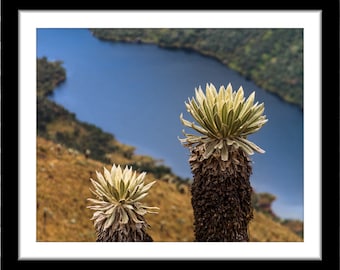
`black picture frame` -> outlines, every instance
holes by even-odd
[[[19,61],[18,44],[25,41],[18,39],[19,35],[15,30],[19,31],[18,12],[22,10],[41,10],[58,9],[74,11],[79,9],[100,10],[104,9],[123,10],[132,8],[112,7],[88,7],[82,6],[81,8],[67,4],[64,6],[44,7],[39,4],[19,3],[2,3],[1,10],[1,148],[1,269],[32,267],[35,264],[43,266],[49,264],[60,266],[68,265],[81,267],[89,264],[93,267],[99,267],[95,264],[134,263],[144,263],[148,262],[157,263],[221,263],[246,265],[252,263],[273,266],[273,264],[303,266],[311,264],[330,269],[339,264],[339,216],[339,144],[339,77],[339,3],[314,3],[308,6],[302,1],[300,5],[294,2],[290,3],[286,2],[279,7],[270,7],[266,4],[248,5],[243,5],[231,7],[214,8],[218,10],[259,10],[263,9],[268,11],[275,10],[322,10],[322,16],[322,124],[322,131],[314,131],[322,133],[322,192],[322,242],[322,260],[314,260],[303,259],[297,260],[275,260],[271,259],[249,260],[215,260],[211,261],[179,260],[149,260],[141,261],[135,260],[97,261],[76,259],[72,260],[18,260],[19,231],[18,224],[25,221],[19,219],[18,210],[18,202],[20,198],[18,183],[20,165],[19,161],[20,149],[19,138],[20,130],[18,84],[20,76],[17,65]],[[146,5],[142,8],[137,10],[146,10]],[[328,159],[323,159],[324,154]],[[330,140],[335,136],[336,140]]]

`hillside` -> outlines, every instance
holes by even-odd
[[[303,29],[258,29],[254,28],[228,29],[200,29],[196,28],[190,29],[160,29],[156,28],[144,29],[140,28],[134,29],[119,28],[111,29],[102,29],[90,29],[91,33],[99,39],[108,41],[123,42],[152,43],[165,48],[174,48],[192,50],[207,56],[213,57],[265,90],[275,94],[287,102],[291,103],[303,108]]]
[[[95,170],[103,172],[103,166],[110,168],[111,164],[101,162],[88,158],[83,154],[72,149],[37,136],[37,241],[50,242],[90,242],[95,241],[95,231],[91,219],[93,212],[85,207],[88,205],[87,198],[92,197],[90,190],[91,186],[89,178],[95,178]],[[155,242],[190,242],[194,240],[193,227],[193,214],[190,201],[190,190],[189,186],[169,182],[155,178],[153,174],[147,173],[146,182],[157,180],[156,184],[151,189],[145,201],[149,206],[156,206],[160,208],[159,214],[145,216],[151,227],[149,231]],[[256,210],[254,214],[254,219],[249,226],[250,241],[255,242],[300,242],[304,240],[287,227],[274,220],[269,216]],[[113,162],[119,164],[119,160],[114,159]]]

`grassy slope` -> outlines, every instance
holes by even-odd
[[[92,211],[86,208],[88,204],[86,199],[93,196],[88,189],[91,187],[89,177],[95,177],[95,171],[102,171],[104,166],[108,168],[112,165],[90,159],[86,159],[82,153],[78,153],[43,138],[37,136],[37,237],[36,241],[49,242],[95,242],[95,233],[91,219]],[[156,242],[189,242],[194,240],[193,227],[193,214],[191,206],[189,188],[181,194],[175,184],[159,180],[151,189],[145,201],[148,205],[161,207],[158,215],[147,215],[146,218],[151,226],[149,233]],[[250,241],[255,242],[299,242],[304,241],[288,228],[259,212],[255,211],[253,220],[250,225]],[[120,163],[119,155],[113,157],[113,162]],[[153,175],[148,173],[146,181],[154,180]]]

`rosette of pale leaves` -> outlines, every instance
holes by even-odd
[[[141,200],[147,196],[150,189],[156,181],[151,182],[145,185],[144,180],[146,173],[144,172],[138,175],[131,167],[126,166],[124,170],[118,165],[117,167],[114,163],[110,171],[104,167],[104,174],[96,171],[97,181],[91,178],[89,178],[94,188],[91,192],[96,196],[96,199],[92,198],[88,198],[89,201],[93,203],[93,205],[86,207],[95,211],[92,217],[94,221],[94,226],[104,231],[109,228],[113,230],[118,229],[121,225],[128,224],[140,224],[145,223],[144,215],[147,213],[158,213],[159,207],[150,207],[143,204]]]
[[[253,91],[246,100],[242,86],[237,91],[233,91],[231,83],[227,87],[221,86],[218,92],[213,84],[206,84],[206,94],[200,87],[195,89],[195,98],[189,98],[185,104],[188,111],[198,124],[188,121],[183,118],[183,114],[180,115],[180,119],[183,125],[192,128],[200,134],[188,134],[183,131],[186,138],[180,139],[181,143],[186,146],[199,145],[204,145],[203,159],[208,159],[212,154],[220,156],[223,161],[227,161],[229,157],[230,152],[240,148],[249,155],[253,155],[254,151],[261,153],[265,151],[251,141],[247,140],[247,136],[259,130],[268,120],[264,114],[264,103],[258,104],[258,102],[254,103],[255,95]]]

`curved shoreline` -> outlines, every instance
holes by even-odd
[[[297,107],[303,111],[303,106],[302,106],[296,102],[292,101],[290,101],[286,99],[280,95],[275,91],[264,88],[260,85],[257,84],[253,79],[249,78],[244,74],[243,74],[237,70],[233,69],[232,67],[228,66],[228,64],[223,61],[216,56],[208,52],[206,52],[200,51],[190,47],[178,47],[174,46],[174,47],[163,46],[160,44],[152,43],[148,43],[146,42],[142,44],[152,44],[164,49],[177,50],[183,50],[185,51],[197,53],[205,57],[211,58],[217,61],[223,65],[237,73],[241,76],[245,78],[245,80],[249,81],[253,83],[264,90],[274,95],[284,102]],[[131,43],[133,42],[128,42]]]
[[[208,57],[218,61],[218,62],[237,73],[243,77],[247,80],[252,82],[264,90],[276,96],[283,101],[287,103],[297,107],[303,112],[303,101],[295,100],[288,98],[289,95],[285,96],[278,91],[274,89],[276,87],[266,87],[260,82],[254,78],[250,75],[246,74],[246,72],[242,72],[241,68],[236,68],[231,65],[210,50],[204,50],[197,47],[197,48],[191,44],[183,46],[177,42],[178,43],[167,44],[159,40],[154,39],[146,37],[138,37],[134,36],[133,38],[128,36],[123,37],[119,36],[109,37],[105,37],[95,32],[95,31],[99,29],[89,29],[90,33],[96,38],[101,41],[109,42],[113,42],[141,44],[148,44],[157,46],[161,48],[172,50],[182,50],[197,53],[205,57]],[[302,94],[303,96],[303,89]]]

